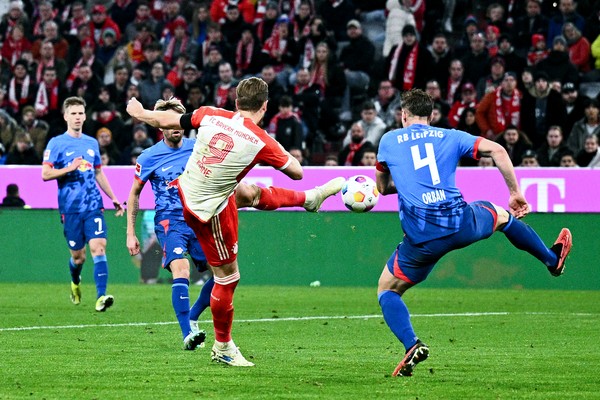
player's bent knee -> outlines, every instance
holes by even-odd
[[[189,266],[187,259],[177,259],[172,261],[169,265],[172,275],[174,279],[181,278],[189,280],[190,275]]]
[[[247,207],[252,207],[259,203],[260,197],[261,192],[259,187],[253,184],[251,185],[240,183],[236,189],[235,199],[236,201],[236,205],[238,208]]]
[[[508,223],[510,216],[509,212],[505,209],[494,204],[494,207],[496,211],[497,215],[495,230],[501,229],[503,227]]]

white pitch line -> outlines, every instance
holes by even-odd
[[[19,327],[0,328],[0,332],[17,331],[44,330],[61,329],[77,329],[107,327],[126,327],[156,325],[168,325],[177,324],[176,320],[167,322],[141,322],[105,324],[89,324],[54,326],[41,326]],[[376,315],[336,316],[289,317],[279,318],[247,319],[243,319],[233,320],[237,323],[283,322],[296,321],[327,320],[354,319],[365,319],[382,318],[381,314]],[[531,312],[469,312],[465,313],[447,313],[413,314],[410,318],[431,317],[479,317],[494,316],[517,315],[558,315],[562,313]],[[568,315],[579,316],[597,316],[600,314],[588,313],[568,313]],[[200,324],[211,324],[211,321],[202,321],[201,319]]]

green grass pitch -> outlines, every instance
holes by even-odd
[[[418,365],[412,378],[392,378],[391,373],[402,356],[403,350],[384,323],[376,298],[375,288],[281,287],[244,286],[243,281],[236,292],[233,337],[245,356],[257,365],[253,368],[234,368],[210,362],[210,347],[214,338],[209,311],[203,315],[201,325],[209,334],[206,347],[193,352],[181,351],[181,335],[170,304],[170,285],[110,285],[110,291],[115,297],[115,306],[104,313],[94,312],[94,285],[84,284],[82,305],[73,306],[68,299],[69,284],[0,284],[0,399],[410,399],[600,399],[600,349],[600,291],[476,290],[415,288],[404,295],[417,333],[431,348],[430,359]],[[196,297],[200,288],[192,286],[191,296]]]

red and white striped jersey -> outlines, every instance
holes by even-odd
[[[292,162],[281,145],[255,124],[251,119],[242,117],[239,112],[234,112],[212,107],[200,107],[194,111],[191,117],[192,126],[198,129],[196,141],[193,151],[179,180],[179,185],[184,195],[187,207],[202,221],[207,221],[226,207],[228,197],[232,195],[239,181],[257,164],[269,165],[280,170],[284,169]]]

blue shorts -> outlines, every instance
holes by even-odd
[[[107,234],[107,227],[104,220],[103,209],[82,213],[61,214],[61,221],[63,225],[63,232],[67,242],[68,246],[72,250],[79,250],[85,247],[89,240],[102,238],[106,240]]]
[[[183,220],[163,219],[155,227],[155,232],[158,240],[163,251],[162,267],[170,271],[169,265],[173,260],[185,258],[188,253],[190,255],[197,269],[201,272],[206,270],[206,258],[198,241],[192,229]]]
[[[425,280],[439,259],[452,250],[460,249],[478,241],[489,237],[494,233],[498,213],[492,203],[485,201],[475,201],[466,207],[457,232],[448,236],[417,244],[411,243],[407,236],[398,246],[388,261],[387,266],[390,272],[396,277],[409,283],[416,284]]]

